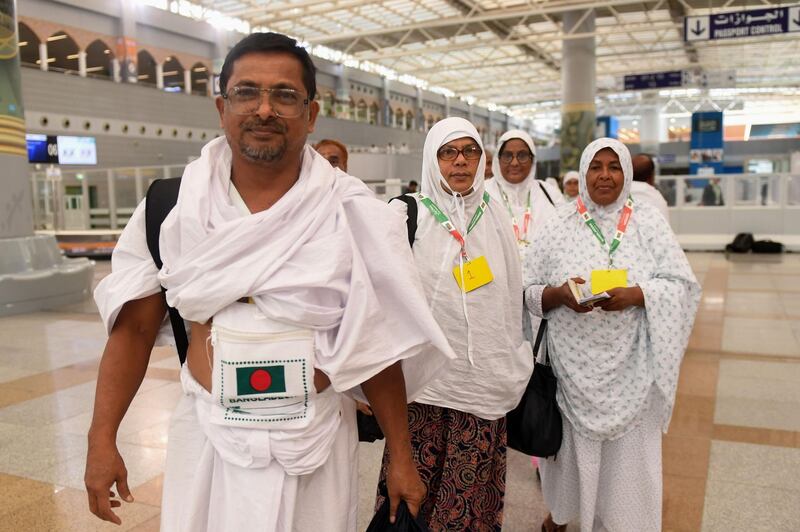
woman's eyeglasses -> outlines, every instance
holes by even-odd
[[[480,147],[476,144],[472,144],[460,149],[450,146],[444,146],[438,150],[437,155],[440,160],[451,161],[457,159],[458,155],[462,154],[466,160],[472,160],[479,159],[483,153]]]
[[[501,163],[507,164],[511,163],[514,158],[521,164],[525,164],[533,159],[533,157],[531,153],[527,151],[521,151],[516,153],[508,152],[503,152],[499,155],[499,159]]]

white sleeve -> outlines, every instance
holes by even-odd
[[[119,239],[112,254],[112,272],[99,283],[94,292],[94,297],[107,332],[109,335],[122,306],[127,302],[149,296],[160,292],[160,284],[157,277],[158,271],[147,246],[145,220],[145,201],[142,201],[135,210]]]

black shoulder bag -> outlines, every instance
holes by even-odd
[[[519,404],[516,408],[507,414],[507,433],[508,447],[531,456],[547,457],[556,455],[560,449],[562,438],[562,417],[556,401],[557,380],[548,361],[548,354],[545,347],[545,359],[543,365],[535,361],[547,328],[547,320],[542,320],[535,342],[533,353],[535,363],[533,373]]]
[[[158,179],[150,185],[146,195],[145,212],[146,239],[148,247],[156,267],[160,269],[163,265],[160,255],[159,241],[161,225],[171,210],[176,205],[181,182],[181,178]],[[185,362],[188,349],[188,340],[183,319],[175,308],[167,306],[169,316],[181,365]],[[162,297],[166,291],[162,286]]]

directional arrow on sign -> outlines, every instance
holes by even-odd
[[[692,41],[709,40],[710,36],[710,23],[709,16],[692,16],[690,17],[686,17],[685,22],[685,35],[684,37],[686,41]]]
[[[791,32],[800,31],[800,7],[789,7],[788,10],[788,31]]]

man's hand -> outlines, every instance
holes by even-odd
[[[401,500],[405,501],[411,514],[416,517],[426,494],[426,489],[418,473],[413,460],[409,457],[390,459],[387,472],[387,488],[390,504],[390,523],[395,523],[397,511]]]
[[[109,499],[114,497],[111,487],[116,483],[118,495],[127,502],[133,502],[127,483],[127,471],[116,445],[116,436],[118,428],[147,371],[150,354],[162,320],[167,311],[161,292],[141,299],[130,301],[124,304],[114,324],[100,363],[92,422],[88,437],[88,449],[85,476],[90,511],[99,518],[120,525],[122,520],[110,509],[121,506],[121,501]]]
[[[100,519],[120,525],[122,520],[110,509],[121,507],[121,501],[114,499],[115,495],[111,488],[115,483],[120,497],[127,502],[134,502],[127,483],[127,470],[114,442],[110,441],[101,442],[99,438],[94,438],[90,435],[88,455],[84,480],[87,489],[90,511]]]
[[[606,311],[620,311],[632,306],[636,306],[645,307],[644,294],[639,286],[634,286],[630,287],[620,287],[611,289],[606,291],[611,297],[594,305]]]
[[[370,416],[373,416],[374,414],[368,404],[360,402],[361,401],[356,401],[357,410],[363,414]]]

